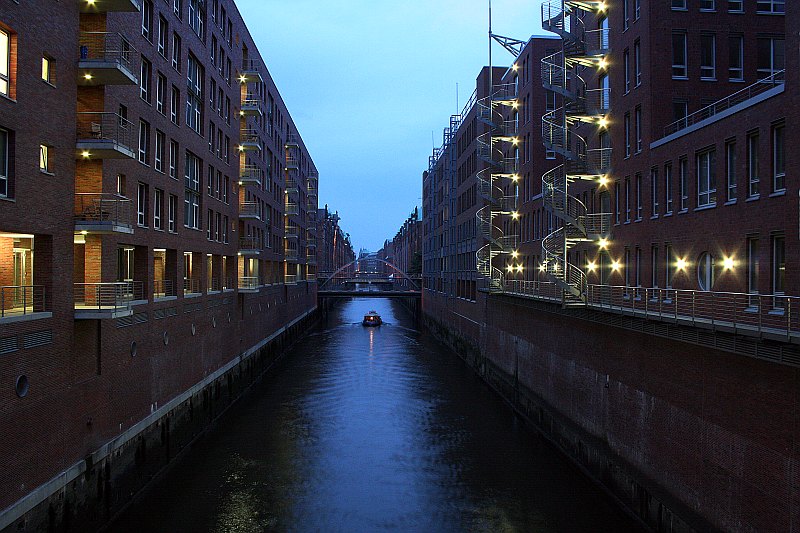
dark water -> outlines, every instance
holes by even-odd
[[[363,299],[344,302],[328,316],[328,323],[297,344],[286,359],[254,392],[233,408],[211,435],[199,442],[152,492],[127,512],[110,530],[116,532],[251,532],[272,531],[371,532],[375,531],[562,532],[637,531],[636,526],[537,436],[523,427],[507,409],[462,362],[428,335],[415,330],[410,317],[395,301]],[[387,323],[379,328],[363,328],[359,322],[364,313],[375,308]]]

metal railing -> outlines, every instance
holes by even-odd
[[[239,289],[250,290],[254,290],[260,288],[261,286],[259,278],[256,276],[242,276],[244,277],[239,277],[238,286]]]
[[[183,291],[184,295],[189,294],[201,294],[200,287],[200,280],[192,278],[183,278]]]
[[[132,73],[136,74],[136,68],[134,61],[137,56],[137,51],[126,37],[119,33],[107,32],[81,32],[79,38],[79,62],[106,63],[115,63]]]
[[[249,59],[243,59],[242,64],[242,72],[247,72],[260,73],[260,68],[261,63],[259,60]]]
[[[288,248],[284,250],[284,256],[286,260],[292,260],[296,261],[298,259],[299,255],[298,249],[290,248]]]
[[[135,281],[128,281],[124,282],[86,283],[74,283],[74,302],[76,310],[111,310],[129,307],[134,300],[144,300],[144,283]]]
[[[299,161],[298,157],[290,156],[286,158],[286,167],[289,169],[298,169],[299,167]]]
[[[684,118],[667,125],[664,129],[664,137],[668,136],[681,130],[689,127],[746,101],[768,90],[785,83],[785,70],[781,70],[766,78],[762,79],[751,85],[703,108],[691,114]]]
[[[257,130],[251,128],[241,129],[240,136],[240,141],[242,145],[249,144],[256,144],[260,147],[261,146],[259,134]]]
[[[284,280],[285,284],[290,285],[295,285],[297,282],[297,275],[293,274],[285,274],[284,276]]]
[[[176,296],[175,289],[175,283],[171,280],[154,280],[153,298],[157,298],[172,297]]]
[[[246,110],[261,111],[261,106],[262,100],[258,95],[254,94],[247,94],[245,98],[241,101],[241,108],[244,112]]]
[[[247,217],[260,218],[260,205],[256,202],[239,202],[239,217]]]
[[[77,112],[77,135],[78,141],[91,142],[106,142],[121,145],[132,151],[136,134],[132,123],[116,113],[110,112]]]
[[[75,213],[74,217],[76,222],[97,224],[106,223],[121,226],[131,226],[132,200],[118,194],[102,193],[75,193]]]
[[[298,215],[299,213],[299,207],[297,203],[290,202],[286,202],[284,208],[285,206],[285,214],[288,215]]]
[[[0,318],[15,316],[22,316],[39,312],[44,312],[46,309],[46,294],[44,286],[28,285],[30,286],[6,286],[0,287]]]
[[[299,230],[298,226],[294,225],[285,225],[284,229],[284,233],[286,238],[298,238],[299,236]]]
[[[255,165],[245,165],[240,168],[239,179],[240,182],[255,182],[259,185],[261,185],[263,181],[264,173],[263,169]]]
[[[800,296],[770,295],[661,288],[632,287],[590,284],[586,288],[586,305],[594,309],[704,327],[714,327],[733,331],[778,335],[800,335]],[[555,282],[506,280],[504,287],[506,293],[518,294],[560,303],[562,296],[561,290]]]
[[[256,237],[252,236],[242,236],[239,240],[239,251],[261,251],[262,247],[260,240]]]
[[[207,292],[221,292],[223,289],[223,281],[221,277],[212,277],[207,280]]]

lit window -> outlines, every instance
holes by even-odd
[[[42,80],[48,83],[53,84],[55,83],[54,61],[46,56],[42,56]]]
[[[709,291],[712,289],[715,279],[715,264],[713,256],[707,252],[703,252],[698,259],[697,266],[697,273],[700,290],[705,291]]]
[[[0,95],[9,96],[10,82],[10,35],[0,29]]]
[[[51,159],[50,148],[45,145],[39,145],[39,167],[41,172],[51,173]]]
[[[9,157],[9,132],[0,128],[0,197],[5,198],[10,195],[9,178],[9,167],[8,163]]]

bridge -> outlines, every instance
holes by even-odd
[[[421,299],[421,277],[411,277],[390,262],[376,258],[375,260],[389,267],[392,274],[356,272],[352,268],[359,260],[353,261],[331,273],[319,272],[318,277],[318,298],[358,297],[377,298],[400,298]]]

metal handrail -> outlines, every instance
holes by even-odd
[[[774,87],[785,83],[785,70],[781,70],[768,77],[764,78],[749,86],[703,108],[691,114],[684,118],[667,125],[664,129],[664,137],[668,136],[679,131],[689,127],[750,99]]]
[[[187,294],[200,294],[200,280],[193,278],[183,278],[183,291],[184,295]]]
[[[243,59],[242,64],[242,68],[241,66],[243,72],[260,72],[260,66],[261,62],[259,60],[251,59]]]
[[[286,248],[284,251],[284,255],[285,259],[292,260],[297,260],[299,256],[299,254],[298,249],[292,248]]]
[[[264,170],[256,165],[244,165],[240,167],[239,180],[242,181],[257,181],[259,185],[263,182]]]
[[[284,211],[286,215],[298,215],[299,213],[299,205],[296,203],[290,202],[286,202],[284,206],[285,207]]]
[[[102,193],[75,193],[75,212],[74,219],[78,222],[103,223],[111,223],[115,225],[126,226],[131,226],[132,201],[124,196],[118,194]]]
[[[256,202],[239,202],[239,216],[251,216],[260,218],[260,205]]]
[[[261,286],[259,278],[256,276],[243,276],[238,278],[238,289],[248,289],[250,290],[257,289]]]
[[[154,298],[172,297],[176,296],[175,289],[175,285],[173,280],[161,279],[163,280],[155,280],[154,283],[153,294]]]
[[[285,237],[299,238],[299,227],[295,225],[285,225],[284,228],[284,233]]]
[[[6,286],[0,287],[0,318],[12,316],[22,316],[34,313],[46,311],[46,292],[44,286],[32,285],[19,286]]]
[[[262,246],[258,238],[253,236],[243,236],[239,238],[239,250],[251,251],[256,250],[256,251],[261,250]]]
[[[130,72],[135,74],[136,68],[133,61],[137,56],[137,51],[126,37],[119,33],[109,32],[90,32],[84,31],[79,34],[79,62],[116,63]]]
[[[133,151],[135,134],[133,123],[114,112],[77,112],[77,137],[79,141],[92,142],[110,142],[121,145]]]
[[[293,285],[297,283],[297,275],[293,274],[285,274],[284,277],[284,283],[288,285]]]
[[[260,141],[259,134],[258,130],[251,128],[245,128],[240,131],[240,143],[255,143],[260,145]]]
[[[74,301],[76,309],[102,310],[109,309],[129,308],[133,300],[144,300],[144,286],[142,282],[128,281],[123,282],[79,283],[74,283]]]

